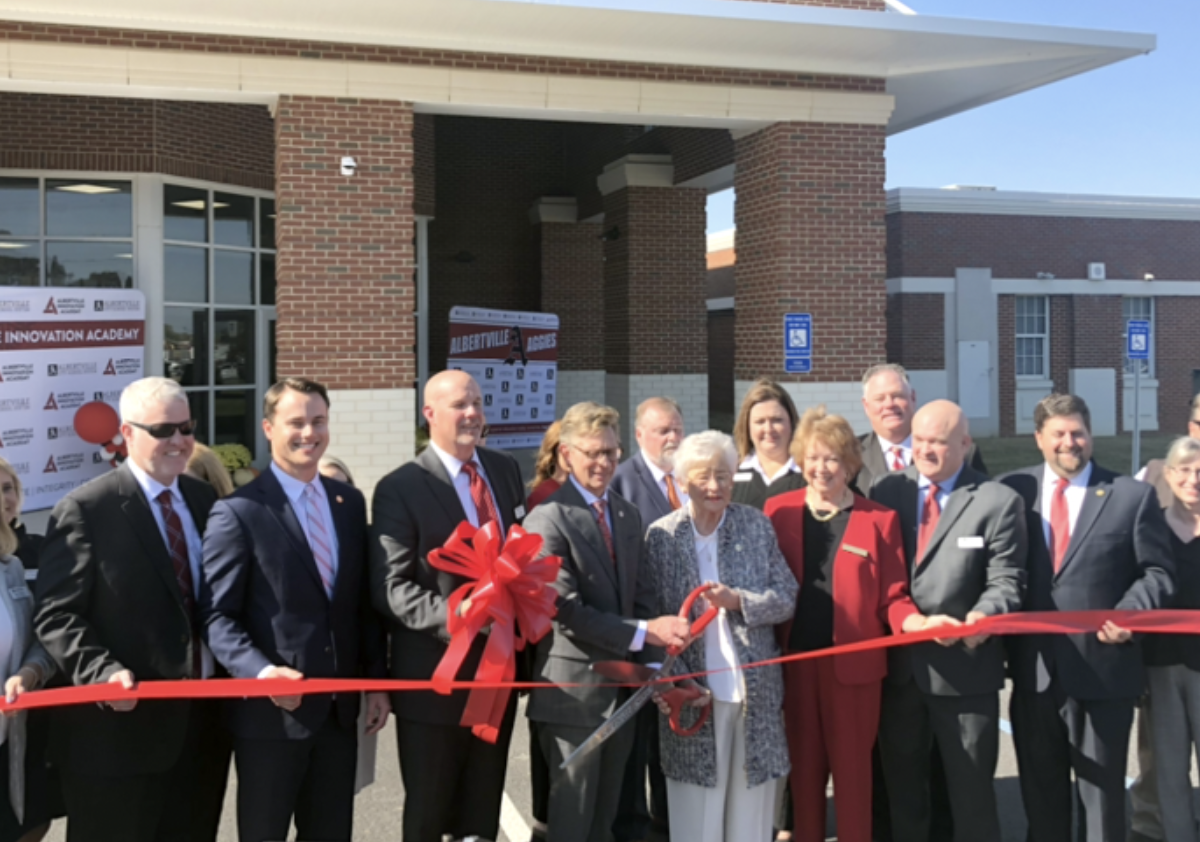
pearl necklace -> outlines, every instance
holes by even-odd
[[[806,505],[812,517],[819,522],[829,522],[845,508],[850,504],[841,505],[831,510],[818,509],[814,507],[810,501],[806,500]],[[850,491],[850,502],[852,505],[853,499],[853,495]],[[846,495],[844,492],[842,500],[845,501]]]

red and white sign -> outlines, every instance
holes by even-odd
[[[457,306],[451,310],[448,368],[467,371],[481,386],[490,433],[487,445],[500,448],[538,447],[547,428],[555,419],[559,317],[550,314],[495,310]]]
[[[75,417],[80,408],[99,401],[115,407],[123,386],[143,376],[145,332],[145,303],[143,294],[133,289],[0,288],[0,455],[14,466],[25,489],[25,511],[50,508],[74,488],[112,468],[98,446],[80,437]]]

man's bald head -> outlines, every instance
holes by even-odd
[[[912,422],[913,462],[921,474],[934,482],[942,482],[957,474],[964,463],[966,455],[971,445],[968,422],[961,408],[951,401],[937,400],[924,405],[915,415]]]
[[[463,461],[468,461],[473,456],[485,423],[481,390],[472,376],[460,370],[446,370],[434,375],[426,383],[422,413],[429,426],[430,440],[442,450]]]

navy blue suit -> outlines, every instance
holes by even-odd
[[[629,458],[617,468],[610,486],[612,490],[636,506],[642,517],[644,527],[648,530],[651,524],[673,511],[665,494],[656,481],[643,456],[639,453]],[[682,487],[676,478],[677,490]]]
[[[204,541],[203,581],[199,608],[210,650],[235,678],[255,678],[267,665],[288,666],[311,678],[386,677],[385,645],[381,626],[370,605],[366,571],[368,537],[364,496],[352,486],[321,477],[337,533],[338,559],[332,599],[327,595],[305,533],[279,480],[269,468],[251,483],[217,504],[210,515]],[[239,835],[242,841],[286,838],[293,813],[301,839],[350,838],[359,694],[306,696],[295,712],[284,711],[268,699],[230,700],[226,714],[234,737],[239,776]]]

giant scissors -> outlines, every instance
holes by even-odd
[[[690,626],[688,644],[682,647],[669,647],[667,656],[657,669],[624,661],[597,662],[590,668],[600,676],[625,684],[641,684],[640,688],[561,763],[560,768],[564,768],[596,749],[636,715],[655,694],[660,694],[670,710],[669,721],[672,731],[682,736],[691,736],[698,732],[708,719],[711,707],[703,706],[696,722],[689,728],[683,727],[680,717],[684,706],[702,696],[705,692],[695,685],[682,687],[672,685],[669,680],[675,663],[682,652],[719,614],[719,607],[712,605]],[[711,584],[703,584],[691,592],[680,609],[679,616],[688,619],[695,602],[711,589]]]

